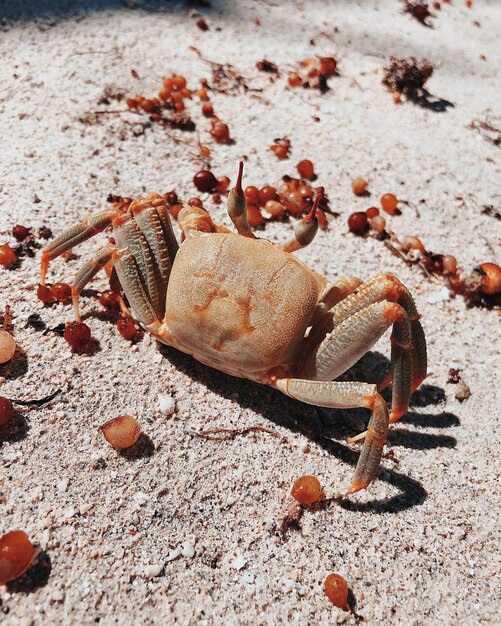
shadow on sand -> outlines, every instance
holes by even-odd
[[[184,12],[194,9],[201,12],[208,13],[216,10],[219,14],[224,12],[224,0],[80,0],[76,1],[60,0],[0,0],[0,18],[16,21],[47,20],[49,23],[64,19],[79,18],[88,14],[109,11],[123,11],[135,9],[139,11],[155,13]]]
[[[366,424],[370,413],[364,409],[344,410],[319,408],[296,401],[269,387],[262,386],[247,380],[235,378],[204,366],[187,355],[162,345],[159,351],[177,368],[222,397],[236,399],[241,407],[250,409],[272,423],[303,434],[330,454],[352,466],[356,465],[360,451],[335,439],[345,439],[356,431],[362,419]],[[397,488],[399,493],[389,498],[362,503],[346,499],[339,502],[340,506],[350,511],[398,512],[420,504],[426,499],[427,493],[419,482],[392,469],[384,468],[376,477]],[[389,440],[392,445],[416,449],[454,448],[457,440],[449,435],[424,433],[403,429],[400,424],[392,429]],[[410,412],[401,422],[419,427],[423,426],[443,429],[459,425],[459,419],[451,413],[432,415]],[[365,369],[365,375],[376,381],[375,372],[388,368],[388,360],[377,353],[369,353],[348,373],[351,380],[355,371]],[[418,406],[441,404],[446,396],[440,388],[424,385],[416,396]]]

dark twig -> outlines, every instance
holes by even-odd
[[[41,406],[48,403],[61,393],[63,391],[59,389],[45,397],[40,399],[26,400],[19,400],[13,399],[11,400],[13,404],[17,404],[27,406],[35,405],[36,406]]]
[[[267,433],[276,438],[280,439],[282,443],[286,443],[287,439],[278,433],[261,425],[256,425],[239,429],[223,428],[216,428],[194,433],[199,437],[211,440],[218,441],[232,440],[241,435],[244,435],[250,432],[262,432]]]

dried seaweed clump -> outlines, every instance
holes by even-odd
[[[404,12],[408,13],[418,21],[427,27],[431,25],[425,20],[429,17],[434,15],[429,11],[427,3],[419,1],[420,2],[412,2],[405,0]]]
[[[433,72],[433,67],[429,61],[425,59],[420,63],[413,57],[407,59],[403,59],[392,56],[384,70],[383,84],[392,92],[405,95],[411,98],[417,96],[419,91],[431,76]]]
[[[330,88],[327,81],[330,77],[339,75],[337,68],[337,60],[333,57],[320,57],[317,56],[304,59],[299,62],[298,70],[289,72],[288,79],[288,83],[289,87],[299,87],[317,89],[322,93],[326,93]]]
[[[278,74],[279,72],[277,65],[266,59],[262,59],[264,60],[257,62],[256,66],[259,71],[275,74]]]

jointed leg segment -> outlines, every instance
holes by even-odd
[[[80,269],[75,277],[71,286],[72,302],[76,321],[80,321],[79,299],[79,295],[84,288],[92,279],[111,259],[113,254],[118,249],[113,244],[102,248],[97,252],[95,256],[91,256],[85,264]]]
[[[235,186],[230,192],[228,196],[227,206],[228,214],[239,234],[249,238],[256,238],[249,225],[248,218],[246,198],[242,188],[243,162],[240,160],[237,180]]]
[[[425,339],[414,302],[406,287],[390,274],[382,274],[361,285],[352,293],[340,301],[315,324],[309,334],[313,337],[324,338],[306,360],[303,373],[312,378],[332,379],[338,376],[356,362],[390,325],[394,325],[392,336],[392,364],[390,373],[380,388],[381,389],[394,379],[394,400],[392,408],[392,422],[399,418],[407,409],[408,396],[426,377],[427,360]],[[385,306],[377,308],[373,305],[385,303]],[[407,352],[410,353],[411,368]],[[312,346],[309,337],[307,345]],[[411,378],[408,384],[409,370]],[[388,305],[397,304],[396,308]]]
[[[413,374],[411,390],[415,390],[419,386],[426,376],[427,359],[426,350],[426,344],[418,313],[413,299],[407,288],[394,276],[390,274],[380,274],[369,281],[359,286],[356,291],[341,301],[332,309],[330,318],[324,327],[325,332],[331,331],[344,320],[370,304],[384,300],[397,303],[404,309],[410,322],[413,348],[412,354],[413,368]],[[389,384],[392,378],[392,371],[380,386],[380,390]]]
[[[387,433],[388,423],[398,420],[407,410],[410,394],[422,381],[426,375],[426,344],[414,302],[408,291],[394,276],[384,274],[360,286],[359,279],[344,279],[335,285],[325,294],[313,321],[309,336],[305,341],[306,357],[300,372],[303,379],[278,380],[276,386],[284,392],[303,401],[322,406],[342,407],[363,406],[372,408],[373,414],[367,431],[349,441],[365,439],[352,486],[347,493],[352,493],[366,486],[372,480],[378,467]],[[391,368],[392,392],[391,411],[389,415],[386,404],[374,386],[357,383],[330,382],[350,368],[383,334],[390,326],[394,326],[391,337]],[[373,390],[367,394],[367,386]]]
[[[358,461],[352,483],[345,495],[354,493],[368,486],[376,474],[381,458],[387,434],[389,419],[387,406],[374,385],[356,382],[318,381],[290,378],[288,379],[279,379],[274,383],[278,389],[287,395],[309,404],[335,408],[348,408],[363,407],[372,409],[372,415],[360,457]]]
[[[92,237],[96,234],[105,230],[111,224],[113,219],[117,214],[117,209],[108,209],[85,219],[80,223],[70,227],[57,237],[42,251],[41,266],[40,283],[45,286],[46,275],[50,261],[51,261],[68,250]]]
[[[256,238],[250,227],[248,220],[247,203],[245,195],[242,188],[243,162],[241,161],[239,165],[239,171],[235,187],[229,192],[227,206],[228,214],[239,234],[245,237],[252,238]],[[280,247],[285,251],[291,253],[300,249],[308,245],[313,241],[318,229],[318,220],[316,216],[316,210],[322,198],[322,193],[318,193],[313,204],[310,212],[301,220],[296,225],[294,237],[287,243]]]
[[[123,249],[115,252],[113,256],[113,260],[115,269],[120,282],[127,296],[128,301],[136,319],[146,325],[150,325],[160,321],[157,317],[149,296],[143,285],[141,273],[134,256],[129,249]]]
[[[72,296],[76,320],[80,319],[78,295],[87,283],[108,263],[113,264],[121,286],[125,293],[138,320],[146,325],[160,324],[165,312],[165,298],[170,270],[178,248],[163,198],[156,193],[144,198],[139,197],[135,200],[97,214],[66,230],[42,251],[41,281],[44,285],[47,269],[50,261],[71,248],[105,229],[108,225],[113,225],[113,232],[117,245],[104,247],[81,268],[72,285]]]

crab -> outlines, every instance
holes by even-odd
[[[330,285],[325,277],[303,264],[293,253],[311,243],[317,232],[316,210],[322,196],[318,194],[309,213],[296,226],[293,237],[288,243],[278,245],[256,237],[249,227],[246,202],[242,187],[243,164],[240,163],[238,178],[228,197],[228,213],[238,233],[215,223],[204,209],[194,205],[183,207],[178,216],[182,244],[177,243],[164,197],[154,194],[119,203],[68,228],[42,251],[40,282],[44,286],[49,263],[61,254],[111,226],[115,243],[103,247],[83,265],[72,283],[72,297],[76,321],[80,320],[79,295],[86,284],[103,268],[111,269],[120,283],[122,310],[131,315],[159,341],[191,355],[200,362],[228,374],[268,385],[293,398],[312,405],[337,408],[365,407],[373,411],[367,430],[349,441],[365,439],[350,487],[342,495],[352,494],[367,487],[375,476],[381,459],[389,425],[406,413],[410,395],[426,377],[427,362],[425,337],[413,299],[407,288],[394,275],[383,273],[364,283],[357,277],[345,277]],[[335,380],[361,358],[391,326],[391,370],[380,385]],[[391,404],[389,408],[379,392],[392,383]]]

